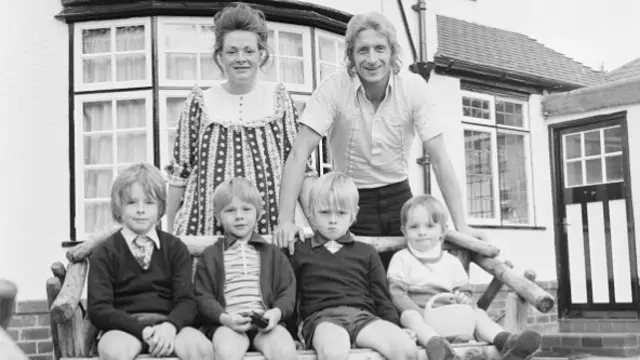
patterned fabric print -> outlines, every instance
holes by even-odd
[[[254,311],[260,314],[264,313],[265,309],[260,292],[260,263],[259,254],[253,246],[244,242],[237,241],[230,247],[224,251],[225,267],[225,273],[224,296],[226,304],[226,311],[229,313],[238,313]]]
[[[275,86],[273,116],[268,116],[260,121],[247,122],[245,126],[224,123],[217,119],[211,122],[204,105],[203,95],[201,89],[195,88],[189,97],[179,122],[174,149],[174,158],[167,168],[169,183],[176,185],[186,185],[184,202],[175,219],[175,235],[219,235],[223,233],[222,227],[214,217],[212,195],[215,188],[229,177],[242,176],[247,178],[256,185],[261,195],[264,212],[257,224],[257,233],[262,234],[269,234],[277,224],[279,195],[282,170],[298,129],[297,116],[291,97],[282,84]],[[307,175],[316,175],[310,161],[307,164]],[[215,106],[226,106],[224,102],[220,101]]]
[[[132,244],[133,254],[135,258],[141,267],[146,271],[149,267],[152,254],[155,247],[153,241],[145,236],[139,236],[134,239]]]

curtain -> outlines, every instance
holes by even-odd
[[[278,45],[279,65],[281,77],[280,80],[286,83],[299,84],[305,84],[304,73],[303,46],[303,39],[302,34],[283,32],[279,32]]]
[[[498,158],[498,167],[500,186],[500,193],[501,215],[504,222],[519,224],[529,224],[528,183],[526,173],[526,163],[524,135],[498,132],[497,136]]]
[[[112,60],[111,55],[115,50],[116,81],[125,81],[146,79],[145,31],[144,26],[138,26],[116,27],[115,42],[115,48],[112,43],[110,28],[82,30],[83,56],[83,83],[89,83],[112,81]]]

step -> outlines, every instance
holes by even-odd
[[[559,332],[601,333],[611,332],[620,333],[626,332],[627,333],[640,333],[640,320],[636,319],[558,319]]]
[[[587,354],[601,356],[607,356],[624,357],[640,355],[640,334],[629,332],[607,333],[585,332],[567,333],[562,332],[558,333],[550,333],[542,334],[542,341],[540,353],[536,357],[564,357],[574,354],[577,356],[581,354]]]

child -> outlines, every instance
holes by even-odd
[[[289,332],[280,323],[292,315],[295,304],[295,279],[288,260],[280,249],[268,243],[256,233],[256,223],[262,214],[261,197],[256,187],[247,179],[236,177],[223,182],[214,190],[213,205],[215,216],[224,229],[224,238],[205,249],[198,262],[196,273],[196,301],[207,336],[211,339],[216,359],[241,360],[252,343],[269,360],[289,360],[298,359],[294,341]],[[269,322],[262,330],[251,323],[250,313],[256,313]]]
[[[423,320],[424,307],[429,298],[439,293],[454,293],[457,303],[472,305],[470,288],[468,276],[459,260],[451,254],[441,251],[447,226],[447,215],[444,205],[434,197],[429,195],[420,195],[408,200],[401,209],[402,230],[407,240],[408,247],[393,255],[388,271],[388,276],[393,302],[401,313],[401,324],[416,333],[419,343],[426,348],[429,359],[453,359],[457,358],[448,342],[438,336],[432,327]],[[475,332],[479,340],[494,344],[502,353],[504,359],[524,359],[538,349],[540,342],[540,335],[533,331],[527,330],[519,334],[511,334],[490,319],[482,309],[474,309],[476,326]]]
[[[297,242],[291,260],[298,283],[301,316],[304,321],[302,332],[306,345],[315,348],[319,360],[343,360],[348,358],[349,350],[352,346],[371,348],[379,352],[388,360],[417,359],[417,348],[415,343],[399,326],[399,316],[391,301],[383,266],[375,249],[370,245],[355,241],[349,232],[349,228],[356,218],[358,207],[358,190],[350,178],[339,172],[331,172],[320,177],[311,189],[310,197],[311,223],[315,231],[314,238],[305,242]]]
[[[165,184],[160,171],[151,165],[142,163],[132,166],[121,173],[114,182],[111,194],[111,209],[114,220],[122,224],[123,228],[97,247],[90,258],[90,269],[88,279],[88,317],[101,332],[98,344],[99,357],[103,360],[131,360],[146,349],[155,357],[169,356],[174,353],[182,359],[199,359],[212,356],[211,346],[203,335],[193,328],[187,327],[194,321],[196,310],[191,277],[191,258],[185,245],[177,238],[156,228],[159,219],[163,216],[166,206],[166,195]]]

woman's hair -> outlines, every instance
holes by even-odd
[[[243,3],[236,3],[224,8],[214,16],[214,31],[215,39],[213,55],[214,60],[219,69],[224,73],[223,67],[221,65],[218,58],[222,51],[226,34],[233,31],[246,31],[256,33],[258,42],[258,49],[264,52],[264,56],[261,62],[260,66],[266,64],[270,57],[270,51],[268,45],[268,32],[265,17],[263,12],[252,8],[248,5]]]
[[[391,61],[390,66],[392,71],[397,74],[400,70],[402,65],[401,55],[402,57],[402,50],[398,40],[397,32],[394,26],[383,14],[375,12],[368,12],[353,16],[348,23],[345,38],[345,57],[348,72],[352,75],[356,74],[354,59],[353,57],[354,53],[355,41],[360,32],[368,29],[372,29],[386,37],[389,43],[391,51]]]
[[[355,184],[351,178],[341,172],[335,171],[326,174],[320,177],[314,184],[310,192],[310,202],[309,206],[312,213],[318,208],[327,207],[334,209],[348,210],[352,213],[356,212],[358,208],[359,194]]]
[[[121,172],[115,180],[112,187],[111,194],[111,208],[113,219],[121,224],[122,218],[122,211],[124,203],[130,198],[131,187],[135,184],[139,184],[142,188],[146,197],[155,200],[158,205],[158,219],[162,218],[166,210],[166,194],[165,181],[159,169],[148,163],[141,163],[133,165]]]
[[[448,213],[443,203],[438,199],[431,195],[416,195],[404,203],[401,209],[401,224],[404,228],[406,224],[409,211],[419,206],[424,207],[430,215],[430,220],[434,223],[440,225],[445,229],[447,229]]]
[[[262,199],[258,190],[252,182],[243,177],[236,177],[226,180],[216,187],[213,196],[213,207],[216,214],[220,213],[226,205],[227,206],[232,200],[234,196],[245,202],[250,203],[256,208],[256,219],[260,218],[263,212]]]

